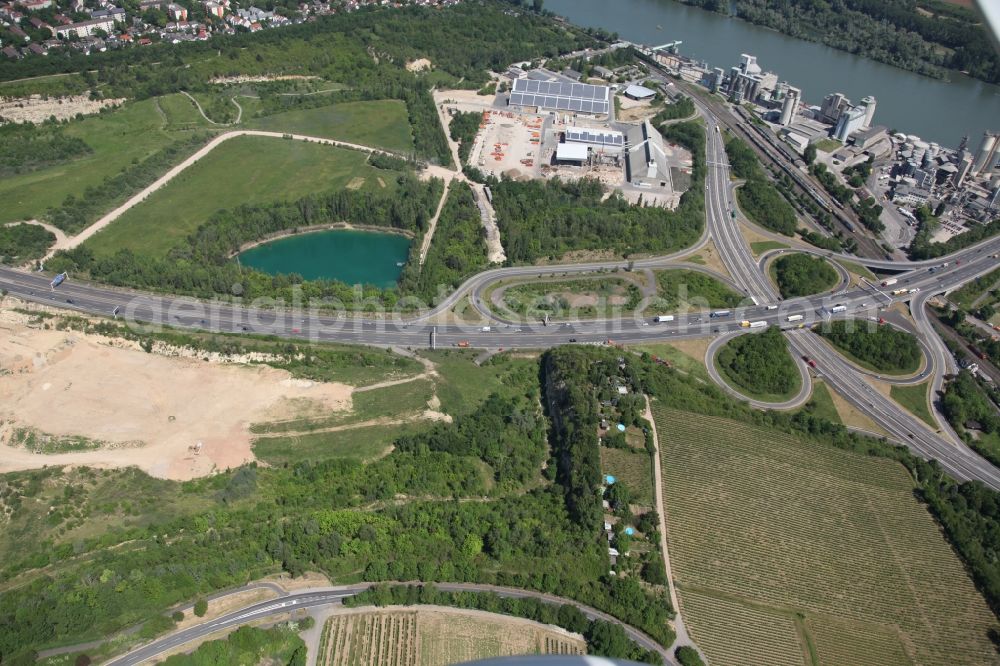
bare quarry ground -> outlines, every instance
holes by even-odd
[[[432,64],[430,60],[426,58],[420,58],[406,63],[405,68],[411,72],[417,72],[431,68]]]
[[[26,98],[6,98],[0,97],[0,121],[7,122],[27,122],[37,124],[41,123],[53,116],[58,120],[65,120],[73,118],[78,114],[87,115],[97,113],[104,107],[114,107],[124,103],[125,99],[111,99],[91,100],[89,95],[80,95],[64,97],[45,97],[36,94]]]
[[[250,423],[350,408],[352,387],[344,384],[311,382],[292,378],[289,373],[264,366],[211,362],[211,357],[147,353],[126,342],[76,332],[44,330],[26,324],[27,316],[6,310],[0,311],[0,421],[34,428],[52,435],[80,435],[109,444],[105,449],[41,455],[0,442],[0,473],[52,465],[81,464],[98,467],[136,466],[155,477],[184,481],[252,461]],[[123,448],[121,443],[141,441],[143,446]],[[201,451],[192,450],[200,441]]]

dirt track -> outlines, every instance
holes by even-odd
[[[73,332],[38,329],[26,325],[27,315],[0,310],[0,420],[58,435],[81,435],[108,443],[108,448],[90,451],[45,455],[0,443],[0,473],[49,465],[82,464],[98,467],[136,466],[155,477],[182,480],[197,477],[252,461],[250,423],[350,408],[352,387],[343,384],[317,383],[293,379],[288,373],[265,366],[206,362],[200,358],[167,356],[141,351],[132,343]],[[121,443],[143,441],[143,447],[122,447]],[[200,454],[190,449],[202,441]]]

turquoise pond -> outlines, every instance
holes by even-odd
[[[411,240],[399,234],[337,229],[299,234],[274,240],[252,248],[240,254],[239,259],[243,265],[271,274],[298,273],[306,279],[330,279],[352,284],[369,284],[383,288],[394,287],[409,255]]]

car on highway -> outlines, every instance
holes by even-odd
[[[802,360],[806,362],[809,366],[815,368],[817,367],[815,361],[811,359],[808,355],[802,355]]]
[[[571,343],[575,343],[577,342],[577,338],[573,337],[571,339],[570,337],[568,341]]]
[[[67,298],[66,301],[66,303],[70,304],[74,304],[74,300],[70,298]]]

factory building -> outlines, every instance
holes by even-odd
[[[996,169],[1000,160],[1000,136],[992,132],[986,131],[983,138],[972,165],[971,173],[973,176],[984,175],[988,175]]]
[[[872,96],[866,96],[861,101],[860,106],[865,111],[863,127],[871,128],[877,103],[876,99]]]
[[[801,96],[801,91],[797,88],[789,86],[786,91],[784,102],[781,110],[780,123],[783,127],[791,124],[797,114]]]
[[[847,110],[840,114],[835,128],[833,137],[845,144],[847,139],[855,132],[861,129],[864,125],[865,113],[864,109],[857,107],[849,107]]]
[[[837,123],[843,112],[850,108],[851,104],[844,94],[838,92],[830,94],[826,96],[820,109],[820,117],[827,122],[833,124]]]
[[[561,143],[557,146],[555,159],[557,163],[567,164],[579,166],[588,160],[589,153],[589,149],[587,145],[582,143]]]
[[[651,99],[657,95],[655,91],[640,85],[633,84],[628,86],[624,92],[624,95],[629,98],[635,100],[647,100]]]
[[[629,130],[627,135],[628,141],[628,148],[626,160],[626,178],[629,183],[641,187],[666,187],[670,180],[669,169],[667,165],[662,136],[647,120],[642,124]]]
[[[566,143],[576,143],[589,145],[606,152],[619,153],[624,148],[625,138],[623,133],[611,130],[570,127],[565,130],[564,137]]]

